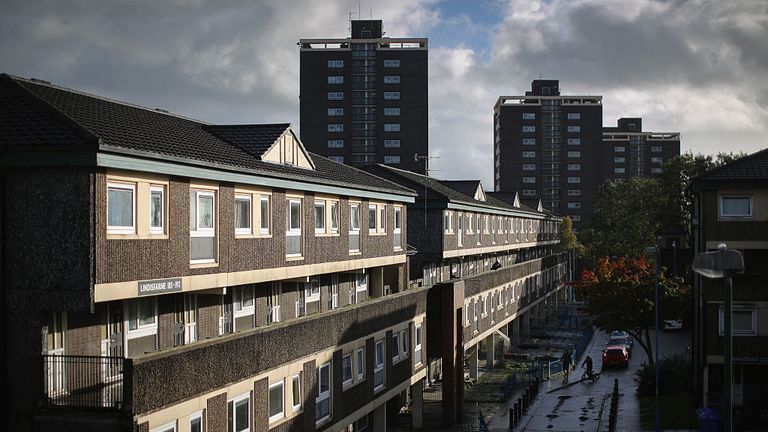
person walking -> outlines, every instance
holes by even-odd
[[[569,376],[571,365],[571,354],[570,350],[566,350],[562,355],[561,359],[562,363],[562,367],[564,372],[565,380],[567,380]]]

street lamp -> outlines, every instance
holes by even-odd
[[[654,368],[655,374],[655,431],[658,432],[660,429],[660,418],[659,395],[659,290],[660,268],[660,250],[658,246],[651,247],[646,247],[643,252],[647,255],[655,255],[656,278],[654,291],[655,299],[655,318],[654,322],[655,338],[654,360],[655,364]]]
[[[733,361],[732,342],[732,275],[744,272],[744,263],[742,254],[735,250],[728,250],[726,244],[718,244],[718,251],[698,253],[694,258],[693,271],[700,275],[712,279],[724,279],[724,301],[725,305],[724,316],[724,364],[725,398],[723,405],[723,415],[725,422],[725,432],[733,431],[732,410],[732,365]]]

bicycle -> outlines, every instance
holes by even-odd
[[[596,372],[593,371],[591,377],[589,376],[588,371],[585,371],[581,377],[579,382],[584,382],[591,379],[592,383],[594,383],[598,381],[600,377],[600,373]]]

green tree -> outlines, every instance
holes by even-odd
[[[615,257],[624,256],[637,258],[645,247],[656,244],[655,236],[660,226],[658,201],[660,193],[659,183],[653,179],[633,177],[621,182],[607,181],[599,187],[594,204],[594,210],[590,224],[580,235],[586,247],[585,254],[588,259],[594,262],[596,258],[605,255]]]
[[[562,218],[560,234],[561,234],[560,242],[560,246],[565,250],[571,251],[577,249],[578,245],[578,241],[575,233],[573,229],[573,224],[572,220],[568,215]]]
[[[618,330],[626,331],[634,338],[647,354],[649,364],[654,364],[650,330],[655,327],[655,295],[656,275],[655,268],[642,256],[636,259],[619,258],[613,261],[605,257],[598,258],[594,271],[585,270],[574,286],[587,303],[587,311],[594,319],[597,326],[605,331]],[[660,320],[679,317],[685,314],[685,308],[690,307],[690,288],[679,279],[667,278],[663,271],[659,277],[659,290]]]

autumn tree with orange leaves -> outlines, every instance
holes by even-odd
[[[636,340],[647,354],[649,364],[653,364],[651,333],[655,323],[655,292],[656,274],[655,267],[643,257],[636,259],[622,258],[611,260],[607,257],[602,257],[597,260],[595,271],[587,270],[583,271],[575,287],[587,302],[587,312],[593,316],[596,325],[603,330],[625,330]],[[690,289],[680,278],[667,278],[663,267],[659,279],[660,321],[681,316],[688,305],[690,297]]]

